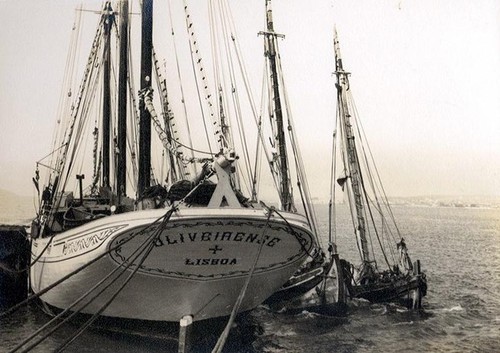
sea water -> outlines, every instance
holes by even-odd
[[[428,291],[423,303],[423,311],[408,311],[394,304],[371,304],[365,301],[350,302],[347,316],[328,316],[305,311],[291,314],[274,312],[264,305],[239,318],[233,327],[225,347],[224,352],[385,352],[500,352],[500,208],[482,207],[426,207],[404,204],[393,209],[413,260],[420,259],[428,281]],[[94,328],[86,331],[66,349],[70,352],[177,352],[177,346],[167,333],[133,335]],[[50,319],[35,305],[31,305],[0,321],[0,351],[9,351]],[[337,239],[340,254],[348,258],[355,257],[357,250],[352,240],[348,209],[344,206],[339,206],[338,234]],[[224,318],[218,324],[205,326],[193,349],[197,352],[210,352],[225,324]],[[56,350],[78,327],[77,323],[65,325],[31,351],[46,352]],[[1,206],[1,223],[7,223],[27,221],[32,207],[9,207],[3,202]],[[327,234],[327,206],[317,205],[321,229]]]

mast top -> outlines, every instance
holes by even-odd
[[[344,71],[343,66],[340,48],[339,41],[338,33],[335,25],[334,28],[334,41],[333,39],[335,57],[336,67],[336,74],[351,74],[349,73]]]
[[[103,10],[102,11],[102,15],[107,18],[105,19],[109,19],[113,20],[116,13],[112,8],[111,3],[110,1],[107,1],[104,6]]]
[[[266,26],[267,30],[265,31],[260,31],[259,30],[258,35],[263,35],[276,37],[285,38],[285,35],[283,34],[276,33],[274,30],[274,24],[272,14],[271,0],[266,0]]]
[[[279,77],[280,75],[278,68],[279,64],[279,57],[277,53],[277,45],[275,39],[278,35],[274,32],[274,28],[272,16],[271,0],[266,0],[266,12],[267,32],[259,32],[265,36],[264,46],[265,50],[264,55],[268,58],[268,62],[270,71],[271,95],[274,105],[273,107],[274,111],[269,113],[274,116],[276,127],[276,134],[275,138],[277,142],[279,166],[276,172],[280,180],[279,192],[282,209],[288,211],[295,209],[289,177],[288,159],[287,154],[284,122],[283,113],[281,102],[280,81]]]
[[[274,31],[273,21],[272,17],[272,13],[271,0],[266,0],[266,13],[267,29],[268,31],[273,33]]]

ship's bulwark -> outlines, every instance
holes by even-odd
[[[91,314],[99,310],[135,269],[134,276],[101,315],[131,319],[166,321],[178,321],[183,315],[192,315],[197,320],[229,315],[257,257],[257,263],[240,310],[244,311],[254,308],[281,287],[299,267],[312,247],[312,235],[303,217],[295,214],[283,213],[288,222],[273,214],[269,220],[264,210],[246,209],[191,209],[182,210],[174,214],[166,224],[149,226],[164,214],[166,210],[148,210],[107,217],[55,236],[47,252],[32,269],[32,285],[35,292],[39,291],[111,249],[104,257],[40,297],[44,302],[60,309],[66,308],[116,268],[121,267],[99,287],[101,288],[123,273],[105,292],[94,299],[81,312]],[[42,251],[49,238],[35,239],[34,258]],[[147,244],[149,240],[150,254],[145,256]]]

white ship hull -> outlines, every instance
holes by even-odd
[[[65,309],[111,272],[120,267],[111,278],[99,287],[97,291],[121,273],[119,279],[82,309],[81,313],[94,314],[101,309],[133,271],[138,271],[101,315],[119,318],[164,321],[179,321],[184,315],[193,315],[194,321],[229,315],[257,258],[257,263],[240,309],[244,311],[254,308],[279,289],[299,267],[313,246],[312,234],[304,217],[296,214],[282,213],[287,222],[274,213],[268,221],[267,213],[263,209],[201,208],[187,208],[174,213],[164,227],[154,226],[146,227],[165,214],[166,210],[151,210],[132,212],[106,217],[55,235],[47,249],[31,270],[32,289],[36,293],[102,255],[103,257],[41,296],[42,301],[57,309]],[[144,251],[132,262],[133,252],[159,232],[148,256],[144,257]],[[49,241],[50,237],[33,239],[32,260],[38,257]],[[79,304],[71,310],[79,310],[83,304]],[[137,270],[137,264],[144,258],[144,262]]]

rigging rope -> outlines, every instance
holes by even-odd
[[[383,212],[378,198],[378,194],[376,186],[374,182],[370,166],[365,149],[365,144],[369,149],[369,146],[365,135],[361,136],[362,128],[361,122],[358,118],[357,110],[355,108],[354,101],[352,97],[352,93],[350,91],[350,104],[353,108],[354,116],[354,121],[358,127],[356,130],[358,134],[358,138],[360,142],[363,159],[365,163],[365,169],[367,172],[368,179],[370,183],[377,207],[375,207],[379,212],[382,222],[386,219]],[[362,182],[362,186],[365,194],[365,198],[367,202],[367,207],[370,213],[372,224],[378,240],[380,248],[385,260],[388,267],[391,271],[391,266],[387,258],[385,248],[382,243],[379,234],[372,212],[370,205],[370,199],[367,191],[365,188],[364,182]],[[394,261],[395,255],[393,250],[393,246],[388,246]],[[390,228],[386,228],[388,232],[387,234],[392,235]],[[373,158],[371,165],[375,165]],[[387,203],[387,208],[390,208]],[[396,243],[395,238],[393,243]],[[365,137],[364,141],[363,143],[363,137]],[[393,219],[393,220],[395,224],[395,220]],[[382,223],[383,227],[384,223]]]
[[[73,135],[74,126],[76,122],[83,97],[85,90],[87,86],[89,77],[92,75],[96,63],[97,55],[100,45],[101,40],[103,33],[102,28],[103,18],[101,18],[96,33],[88,59],[86,68],[84,72],[84,76],[80,85],[79,92],[75,105],[72,106],[72,117],[66,137],[65,148],[62,153],[57,159],[58,167],[58,174],[61,174],[63,172],[59,168],[64,166],[66,157]]]
[[[144,249],[140,249],[152,242],[156,236],[158,230],[156,230],[133,252],[132,252],[126,262],[127,266],[117,266],[98,282],[73,302],[64,310],[42,326],[12,350],[11,353],[18,350],[34,338],[45,329],[57,321],[61,319],[58,324],[50,329],[50,330],[23,351],[28,351],[35,347],[43,341],[65,323],[79,313],[91,303],[100,295],[120,278],[120,276],[124,273],[133,265],[135,260],[140,256]],[[115,273],[119,270],[121,270],[121,272],[88,301],[74,312],[70,310],[81,302]],[[164,215],[152,223],[155,224],[161,220],[160,231],[164,228],[161,227],[167,222],[170,217],[169,211]],[[121,246],[139,234],[141,234],[144,230],[135,234],[130,238],[122,242],[118,246],[113,249],[117,250]],[[107,254],[111,253],[111,249],[106,253]],[[70,315],[66,316],[65,315],[71,311]]]
[[[367,142],[366,144],[370,158],[372,164],[377,178],[378,183],[377,184],[380,188],[381,192],[380,193],[383,198],[383,203],[387,210],[389,211],[391,219],[398,235],[398,237],[401,237],[399,229],[395,220],[395,218],[392,212],[392,208],[390,207],[389,202],[380,177],[377,166],[374,159],[370,146]],[[355,117],[360,131],[363,135],[365,141],[367,141],[365,132],[360,120],[358,118],[359,115],[353,98],[351,98],[353,107],[356,114]],[[398,241],[400,239],[394,239],[394,241]]]
[[[214,68],[220,103],[220,117],[223,129],[228,130],[230,134],[223,133],[227,138],[230,144],[233,144],[232,137],[234,135],[232,131],[232,124],[227,125],[222,121],[226,114],[231,118],[230,111],[227,106],[228,99],[222,100],[222,96],[224,92],[230,92],[234,115],[233,120],[236,120],[240,146],[240,151],[239,155],[243,157],[244,167],[238,163],[238,172],[237,176],[246,179],[244,184],[247,188],[251,188],[250,180],[252,180],[252,170],[243,120],[243,116],[240,99],[237,86],[237,80],[233,56],[229,40],[234,44],[236,40],[235,28],[231,28],[231,15],[228,4],[224,1],[215,1],[216,5],[210,0],[210,11],[212,43],[212,50],[214,58]],[[244,74],[244,70],[240,68],[243,81],[248,81]],[[224,70],[220,69],[218,64],[224,64],[228,67]],[[219,44],[219,37],[222,37],[222,44]],[[225,57],[224,63],[220,58]],[[228,78],[224,73],[229,72]],[[253,101],[249,101],[249,104],[253,105]],[[235,45],[235,54],[238,55]],[[241,66],[241,60],[237,61]],[[248,175],[245,177],[244,172]],[[224,88],[222,86],[229,86]]]
[[[336,189],[335,185],[336,175],[336,165],[335,161],[337,153],[336,148],[337,143],[336,139],[337,131],[337,117],[336,115],[335,125],[332,141],[332,154],[330,176],[330,189],[329,212],[329,250],[331,245],[336,247],[337,241],[336,216],[336,206],[335,208],[336,200]],[[333,249],[335,254],[337,253],[337,249]]]
[[[169,220],[172,214],[176,209],[173,205],[170,210],[166,213],[164,219],[157,230],[154,232],[148,241],[144,254],[134,269],[106,303],[102,307],[82,326],[57,349],[56,352],[61,352],[78,337],[99,317],[121,292],[134,276],[141,267],[144,262],[147,258],[155,246],[155,242],[163,231],[166,224]],[[133,261],[126,267],[127,269],[134,264]],[[141,254],[139,252],[138,256]],[[102,292],[98,293],[101,294]]]
[[[260,149],[263,148],[267,160],[271,167],[271,173],[276,189],[279,190],[277,181],[271,165],[272,158],[266,146],[265,140],[262,134],[262,106],[260,114],[257,114],[256,104],[251,91],[246,67],[239,42],[230,6],[227,1],[223,1],[222,6],[228,20],[229,30],[231,34],[231,39],[236,57],[238,61],[238,66],[240,70],[240,74],[243,81],[247,97],[258,132],[256,151],[256,157],[254,165],[255,170],[252,177],[251,168],[249,168],[250,180],[252,180],[251,189],[252,187],[252,198],[255,199],[257,194],[258,178],[257,168],[259,168],[260,161],[259,154]],[[264,62],[264,74],[262,92],[264,92],[264,84],[267,70],[267,66]],[[246,133],[242,134],[245,139],[245,146],[246,144]],[[250,160],[247,165],[251,165]],[[265,97],[263,93],[261,97]]]
[[[151,116],[152,121],[155,128],[159,136],[164,148],[176,156],[180,160],[186,163],[190,163],[194,161],[200,162],[206,160],[204,159],[202,160],[197,158],[193,159],[184,157],[181,152],[177,151],[177,148],[171,144],[167,137],[165,132],[161,126],[156,112],[152,100],[152,90],[148,88],[141,92],[140,91],[141,96],[144,100],[145,105]]]
[[[75,71],[74,69],[78,56],[77,54],[79,50],[79,40],[81,25],[81,18],[82,20],[81,12],[77,9],[75,12],[75,21],[73,25],[69,49],[64,72],[64,81],[61,89],[61,93],[56,116],[58,117],[57,123],[58,127],[54,129],[53,140],[53,150],[55,150],[56,145],[60,143],[61,136],[64,132],[66,128],[63,120],[60,118],[67,114],[72,100],[71,96],[72,94],[71,89],[73,86],[73,79]],[[51,158],[50,165],[54,166],[55,165],[53,158]],[[81,4],[80,9],[82,8],[83,4]]]
[[[88,267],[102,258],[108,255],[113,251],[117,250],[119,247],[133,239],[133,237],[125,240],[116,246],[109,249],[105,252],[73,271],[36,293],[34,293],[29,296],[24,300],[13,306],[8,309],[7,311],[0,313],[0,319],[5,317],[9,315],[18,310],[18,309],[43,295],[58,285],[70,278],[84,269]],[[144,232],[145,231],[160,221],[164,216],[163,215],[140,231]],[[37,259],[41,257],[52,241],[56,234],[54,234],[49,240],[47,244],[40,254]],[[36,261],[33,261],[29,267],[33,266]],[[30,268],[25,269],[18,272],[24,272]],[[139,234],[139,232],[135,234]]]
[[[337,108],[337,120],[340,126],[340,141],[342,141],[340,145],[341,151],[341,156],[344,169],[343,168],[343,173],[345,176],[345,178],[351,178],[349,164],[346,160],[347,156],[346,145],[342,142],[345,141],[345,133],[343,121],[341,120],[343,115],[342,110],[342,105],[338,103]],[[348,189],[346,193],[349,206],[349,210],[351,215],[352,228],[353,228],[356,239],[356,243],[358,251],[361,261],[363,261],[363,257],[362,250],[360,244],[361,240],[357,231],[356,218],[352,197],[353,198],[352,192],[350,191],[351,187],[351,183],[345,183],[345,185]],[[340,98],[340,92],[337,92],[337,102]],[[344,191],[344,187],[342,187],[342,191]]]
[[[184,89],[182,84],[182,80],[177,48],[174,29],[173,27],[173,23],[171,7],[171,0],[168,0],[168,10],[171,27],[170,26],[172,39],[174,49],[175,59],[178,79],[181,96],[181,101],[183,109],[183,115],[185,124],[187,131],[188,143],[189,149],[191,152],[191,156],[193,159],[195,158],[194,153],[192,138],[190,126],[188,118],[187,109],[185,100]],[[196,163],[192,163],[195,175],[197,172],[197,168]],[[182,146],[186,147],[185,145]]]
[[[310,253],[308,249],[306,249],[304,243],[303,245],[303,240],[297,233],[287,219],[282,215],[280,211],[276,210],[276,208],[271,206],[271,207],[267,206],[263,201],[260,201],[260,204],[269,211],[271,210],[279,216],[285,223],[288,227],[291,234],[295,236],[295,237],[298,241],[302,249],[308,256],[313,257],[314,257],[314,254]]]
[[[283,74],[280,55],[278,46],[276,43],[276,60],[279,73],[280,82],[283,92],[288,125],[287,129],[288,131],[294,158],[297,176],[297,184],[302,198],[302,202],[311,227],[315,236],[317,242],[320,246],[322,242],[318,229],[316,215],[312,201],[312,200],[304,164],[297,139],[292,113],[290,109],[290,105]]]
[[[212,351],[212,353],[220,353],[224,346],[234,321],[245,296],[248,286],[256,268],[259,259],[263,248],[264,242],[261,242],[251,268],[243,286],[237,299],[234,305],[229,319],[222,333]],[[264,239],[265,232],[268,228],[272,214],[274,209],[266,207],[268,213],[266,223],[262,233],[262,239]]]
[[[250,160],[250,156],[246,136],[245,126],[243,122],[243,116],[238,89],[236,83],[236,76],[230,46],[227,41],[227,38],[231,38],[232,42],[236,41],[236,33],[230,29],[228,31],[228,24],[226,19],[223,24],[224,35],[226,51],[228,55],[229,66],[230,70],[231,90],[235,112],[235,114],[240,142],[242,150],[241,152],[247,173],[248,181],[251,181],[253,173]],[[227,2],[223,2],[220,11],[225,16],[223,17],[227,18],[231,15],[227,13]],[[225,4],[226,8],[223,8]],[[253,102],[249,102],[251,105]]]
[[[197,66],[198,72],[201,77],[201,83],[204,93],[204,98],[207,103],[212,126],[214,130],[214,135],[216,136],[220,149],[229,148],[231,147],[222,132],[222,128],[220,125],[220,121],[218,121],[214,112],[214,105],[212,99],[213,99],[207,81],[205,68],[202,63],[202,59],[199,51],[198,44],[193,27],[193,23],[191,20],[191,16],[188,9],[187,0],[184,0],[184,9],[186,17],[185,18],[186,28],[188,33],[191,52],[191,57],[194,70],[194,66]],[[200,95],[201,93],[198,88],[198,94]],[[198,87],[198,80],[195,81]],[[198,78],[198,75],[194,76]]]
[[[168,89],[167,91],[166,81],[162,76],[160,68],[158,64],[158,60],[156,56],[156,52],[153,50],[152,54],[155,74],[158,87],[161,94],[161,109],[164,121],[164,125],[162,129],[166,134],[168,141],[175,141],[179,139],[177,135],[177,130],[173,129],[175,125],[175,118],[173,113],[169,106]],[[167,150],[169,157],[169,161],[171,165],[171,173],[173,173],[173,180],[178,180],[177,172],[180,174],[180,179],[185,179],[185,165],[177,158],[178,156],[177,146],[171,146],[176,149],[177,154]],[[162,158],[162,163],[164,162],[165,158]]]

